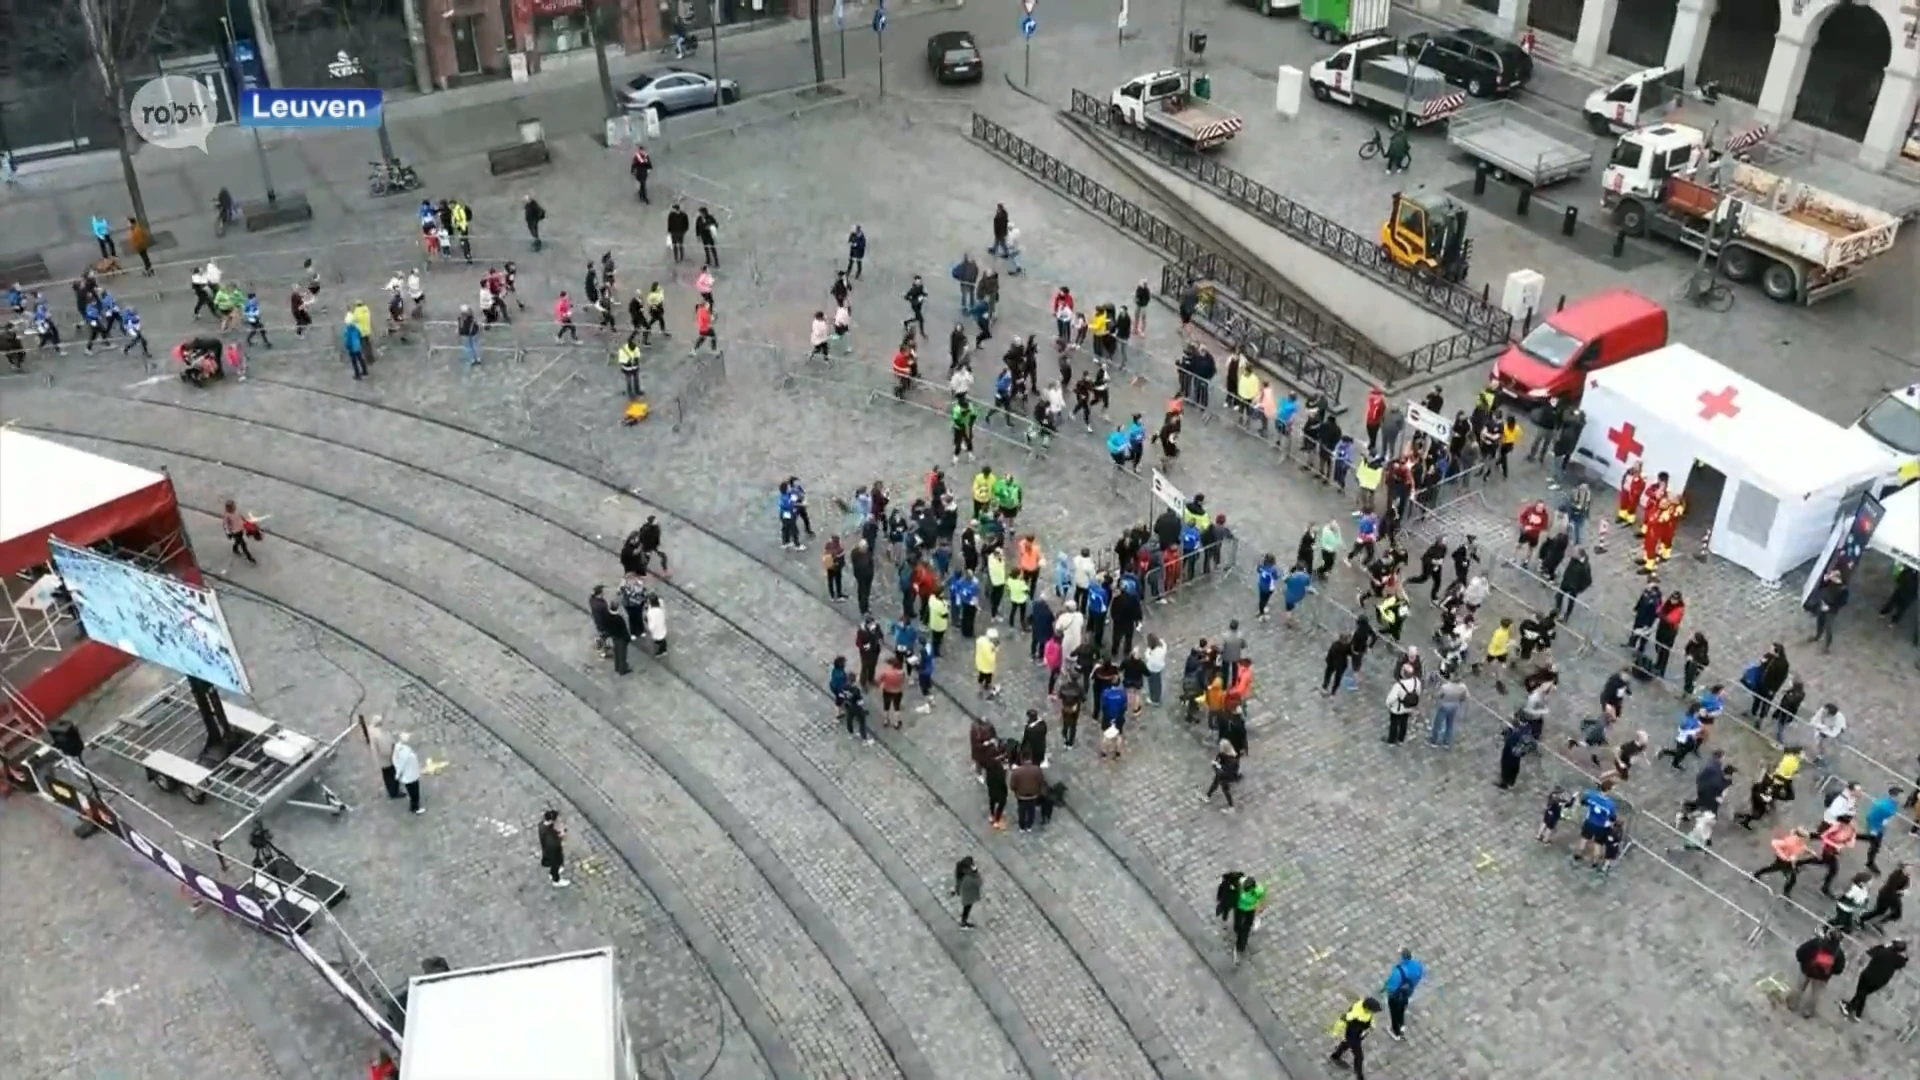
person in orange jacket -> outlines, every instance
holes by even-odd
[[[1635,462],[1627,467],[1619,485],[1618,520],[1622,525],[1631,526],[1635,520],[1635,514],[1646,485],[1643,469],[1639,462]]]
[[[1657,507],[1646,512],[1643,517],[1641,533],[1642,555],[1642,570],[1649,575],[1653,575],[1657,570],[1659,563],[1658,559],[1660,531],[1656,520],[1662,511]]]
[[[894,355],[892,361],[892,372],[896,379],[894,394],[897,398],[903,398],[911,387],[915,370],[915,358],[910,338],[902,342]]]
[[[1364,425],[1367,436],[1367,454],[1371,456],[1377,453],[1378,436],[1386,415],[1387,403],[1383,391],[1378,387],[1371,387],[1366,398],[1363,416]]]
[[[1678,526],[1684,516],[1686,507],[1684,496],[1668,498],[1663,514],[1659,551],[1659,557],[1663,560],[1671,559]]]

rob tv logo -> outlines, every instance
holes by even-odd
[[[272,128],[301,128],[378,127],[381,123],[382,91],[378,89],[247,89],[240,94],[238,123],[243,127]]]

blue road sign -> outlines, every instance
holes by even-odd
[[[1030,39],[1035,33],[1037,29],[1037,22],[1031,15],[1023,16],[1020,25],[1020,30],[1024,37]]]
[[[884,5],[876,8],[872,18],[872,29],[877,33],[883,32],[887,24],[887,16]]]

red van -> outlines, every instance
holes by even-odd
[[[1522,402],[1578,399],[1583,392],[1587,374],[1659,348],[1668,343],[1668,315],[1661,305],[1629,289],[1611,289],[1580,299],[1549,315],[1518,343],[1509,345],[1496,362],[1492,376],[1502,393]]]

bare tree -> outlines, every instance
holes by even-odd
[[[135,218],[144,225],[149,221],[132,156],[134,138],[126,105],[123,65],[150,52],[156,32],[166,13],[167,0],[77,0],[91,58],[101,79],[98,87],[117,126],[117,148]]]
[[[823,85],[826,80],[820,24],[819,0],[808,0],[811,46],[817,86]]]

